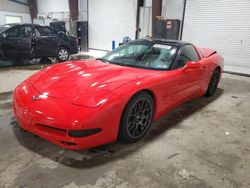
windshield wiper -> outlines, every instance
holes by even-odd
[[[99,60],[105,63],[111,63],[107,60],[102,58],[96,58],[96,60]]]

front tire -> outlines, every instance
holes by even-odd
[[[210,80],[207,91],[205,95],[208,97],[213,96],[216,91],[216,89],[217,89],[220,78],[220,70],[217,68],[216,68],[211,77]]]
[[[39,64],[52,64],[53,63],[51,59],[49,58],[42,58],[39,60]]]
[[[146,92],[141,92],[137,94],[128,102],[128,103],[122,115],[119,132],[119,140],[120,140],[127,143],[132,143],[136,142],[146,135],[149,129],[152,122],[154,111],[154,102],[151,96]]]
[[[63,62],[68,60],[70,55],[68,49],[64,47],[60,47],[57,51],[56,59],[60,62]]]

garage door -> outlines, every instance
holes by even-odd
[[[89,3],[89,48],[95,49],[108,50],[112,50],[112,41],[115,40],[117,44],[123,40],[123,37],[128,36],[132,39],[136,38],[135,37],[136,25],[137,0],[90,0]]]
[[[207,47],[215,49],[223,55],[225,59],[225,70],[246,73],[250,73],[250,0],[209,0],[211,1],[203,0],[187,0],[186,9],[183,32],[183,40],[189,41],[193,42],[202,47]]]

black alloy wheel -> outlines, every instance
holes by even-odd
[[[210,79],[209,85],[206,93],[206,96],[213,96],[218,86],[218,85],[220,78],[220,71],[217,67],[213,73]]]
[[[146,134],[149,129],[152,122],[154,111],[154,103],[152,97],[146,92],[141,92],[137,94],[128,102],[128,103],[123,113],[120,125],[119,135],[119,139],[122,141],[129,143],[133,143],[141,139]]]

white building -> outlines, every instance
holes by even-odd
[[[20,1],[24,3],[24,4],[21,4],[13,1],[7,0],[1,0],[0,11],[0,25],[2,25],[12,23],[30,23],[31,21],[29,10],[28,6],[26,5],[25,4],[25,0]]]

